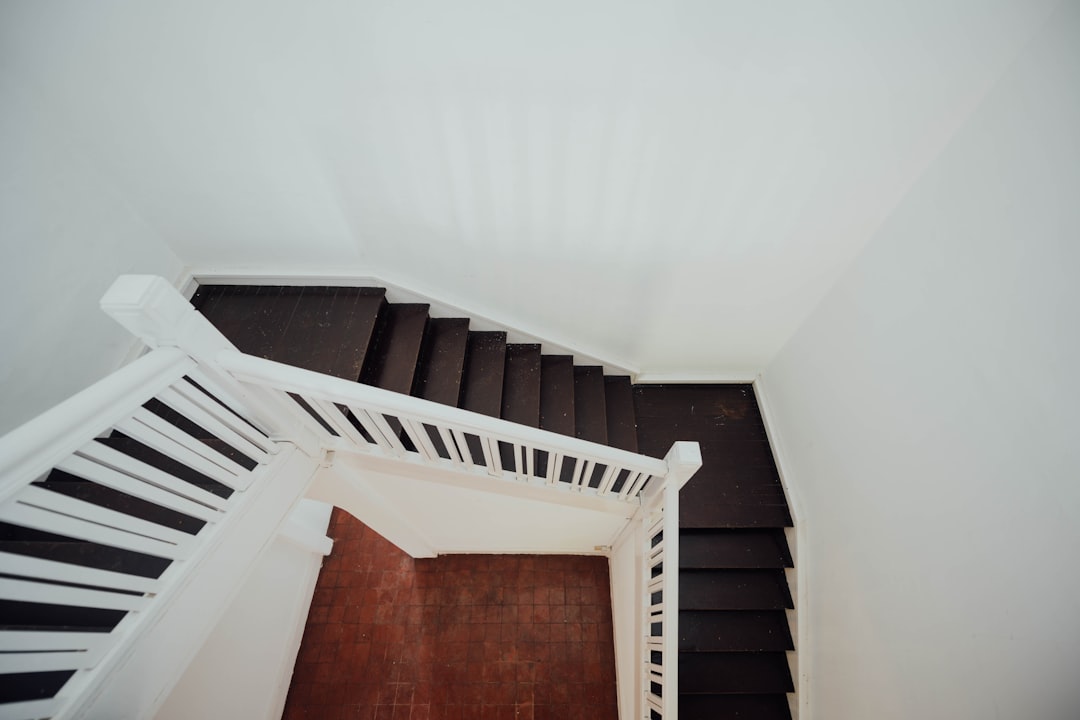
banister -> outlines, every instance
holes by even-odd
[[[163,348],[146,355],[113,373],[0,438],[0,501],[49,470],[59,461],[121,417],[143,403],[196,366],[195,362],[179,349]]]
[[[216,362],[241,381],[268,384],[280,390],[345,404],[358,404],[390,415],[401,413],[436,423],[452,424],[467,432],[487,435],[506,442],[523,442],[554,447],[571,454],[578,453],[637,469],[655,476],[667,475],[669,465],[666,461],[544,430],[521,425],[504,420],[359,383],[232,351],[225,350],[217,354]]]

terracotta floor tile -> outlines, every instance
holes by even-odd
[[[566,719],[616,720],[617,714],[608,571],[605,558],[580,556],[464,555],[414,560],[348,514],[335,509],[329,533],[336,543],[320,574],[285,709],[284,718],[347,718],[351,720],[523,720]]]

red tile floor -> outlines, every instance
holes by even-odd
[[[606,558],[577,556],[461,555],[414,560],[344,511],[335,509],[329,533],[336,543],[320,574],[286,704],[284,718],[420,720],[548,720],[617,720],[616,691],[608,567]]]

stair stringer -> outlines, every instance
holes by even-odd
[[[56,717],[73,720],[101,720],[154,717],[239,591],[252,568],[289,521],[290,513],[305,495],[321,463],[290,445],[280,452],[247,492],[243,508],[236,508],[234,518],[190,560],[190,566],[141,622],[142,627],[126,642],[118,646],[113,655],[106,657],[86,685],[66,687],[61,695],[77,697],[78,705],[63,709]]]
[[[383,270],[364,268],[343,272],[341,267],[305,269],[267,267],[255,269],[245,267],[236,269],[220,268],[195,268],[179,287],[186,298],[190,299],[200,284],[320,286],[361,287],[385,287],[387,301],[393,303],[417,303],[429,305],[429,316],[433,318],[470,318],[470,331],[502,331],[507,333],[507,342],[511,344],[540,344],[542,353],[549,355],[572,355],[575,365],[601,365],[605,375],[628,375],[635,378],[641,370],[633,363],[612,356],[577,340],[559,337],[555,332],[533,328],[523,321],[499,316],[497,308],[479,310],[460,300],[452,302],[441,300],[439,293],[420,287],[415,282],[402,280]]]
[[[777,424],[772,420],[774,416],[763,378],[760,374],[752,384],[757,403],[792,521],[792,527],[785,528],[785,538],[791,553],[793,567],[785,569],[785,577],[795,607],[786,611],[788,623],[794,641],[795,649],[787,653],[789,666],[796,690],[788,695],[793,720],[811,720],[810,699],[810,688],[812,680],[810,661],[812,656],[809,651],[810,633],[806,620],[809,616],[807,607],[808,597],[806,557],[798,551],[807,544],[807,530],[800,498],[791,484],[790,464],[787,460]]]
[[[639,503],[600,498],[573,491],[422,466],[393,458],[337,452],[332,467],[321,470],[308,496],[343,508],[413,557],[430,557],[451,553],[546,553],[607,555],[613,542],[634,515]]]

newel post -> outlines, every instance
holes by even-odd
[[[686,483],[700,468],[702,464],[702,460],[699,443],[695,442],[680,441],[673,444],[664,459],[669,469],[667,479],[668,485],[673,485],[676,491],[682,488]]]
[[[664,718],[678,718],[678,651],[679,629],[678,625],[679,559],[679,491],[703,464],[698,442],[674,442],[665,457],[669,470],[662,488],[662,497],[657,500],[663,507],[663,527],[664,547],[663,596],[666,601],[663,616],[663,656],[664,660],[663,687]]]
[[[239,351],[205,316],[195,309],[169,282],[157,275],[120,275],[105,293],[100,302],[102,310],[151,348],[177,347],[198,362],[201,370],[223,389],[237,398],[254,414],[254,418],[273,439],[288,439],[310,456],[320,455],[318,436],[312,430],[308,421],[277,398],[241,383],[221,367],[217,360],[222,353]]]
[[[217,354],[224,350],[236,350],[235,346],[203,316],[169,283],[157,275],[121,275],[114,281],[100,301],[103,311],[151,348],[174,346],[182,349],[200,362],[214,362]]]

